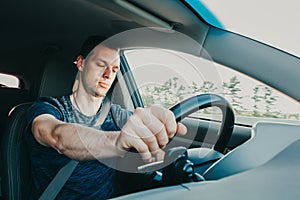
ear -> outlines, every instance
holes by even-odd
[[[83,63],[84,59],[82,55],[78,55],[76,59],[76,66],[80,72],[81,71],[83,70]]]

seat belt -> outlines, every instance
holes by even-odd
[[[55,198],[65,183],[69,178],[76,167],[78,163],[78,161],[71,160],[63,167],[62,167],[50,183],[46,189],[42,194],[39,199],[40,200],[50,200],[55,199]]]
[[[65,166],[61,168],[49,184],[40,197],[39,200],[54,200],[57,195],[60,191],[75,169],[79,162],[74,160],[70,160]],[[110,110],[111,104],[112,89],[110,90],[109,90],[103,102],[100,116],[99,117],[97,124],[102,124],[106,118]]]

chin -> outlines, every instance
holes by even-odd
[[[107,93],[106,89],[105,91],[101,91],[97,92],[97,90],[95,93],[95,97],[102,98],[100,97],[105,97]]]

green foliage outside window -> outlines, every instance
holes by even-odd
[[[250,96],[246,96],[242,95],[242,91],[240,87],[240,82],[237,76],[233,76],[228,82],[223,82],[222,89],[222,95],[229,100],[236,114],[242,116],[266,117],[273,118],[294,119],[299,120],[299,113],[283,113],[276,107],[276,103],[279,97],[273,94],[273,90],[266,86],[262,85],[257,85],[253,87],[253,94]],[[188,97],[192,95],[204,93],[215,93],[219,90],[213,83],[209,81],[204,81],[201,85],[194,82],[187,88],[181,84],[177,76],[169,79],[161,85],[149,85],[144,88],[141,92],[142,97],[145,105],[159,104],[167,108],[169,108],[179,102]],[[251,102],[246,103],[251,105],[251,107],[245,108],[244,102],[247,97]],[[208,114],[212,112],[216,112],[209,109],[205,109],[200,112]]]

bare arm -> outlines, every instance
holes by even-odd
[[[163,152],[161,149],[168,143],[169,138],[173,137],[176,132],[182,135],[186,134],[186,127],[181,124],[176,124],[174,116],[169,110],[156,106],[151,106],[153,107],[143,109],[141,108],[136,109],[134,113],[129,119],[121,131],[102,131],[77,124],[62,122],[56,119],[52,115],[46,114],[40,115],[33,120],[32,129],[34,136],[39,143],[45,146],[53,148],[74,160],[86,160],[99,159],[119,156],[123,156],[128,149],[135,148],[141,155],[144,160],[149,162],[154,161],[157,159],[161,160],[163,157]]]
[[[119,137],[120,132],[116,131],[107,132],[84,126],[78,124],[62,122],[56,119],[52,115],[44,114],[37,117],[33,120],[32,127],[32,131],[37,141],[41,144],[47,147],[52,147],[60,153],[64,154],[72,159],[81,161],[85,160],[89,160],[105,158],[124,155],[125,151],[117,150],[116,142],[118,135]]]

